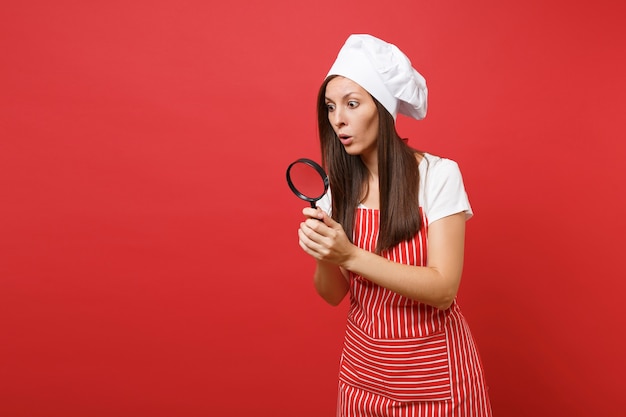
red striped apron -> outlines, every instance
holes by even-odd
[[[449,309],[444,311],[409,299],[377,285],[359,275],[351,274],[350,293],[350,306],[340,369],[340,386],[338,416],[408,416],[418,411],[425,414],[438,411],[445,416],[492,416],[483,376],[482,366],[470,332],[456,302]],[[427,220],[422,213],[423,226],[413,239],[382,253],[387,259],[408,265],[425,266],[427,261]],[[379,210],[359,208],[355,219],[354,244],[373,253],[378,238]],[[383,411],[383,405],[392,411]]]

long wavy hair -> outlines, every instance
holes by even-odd
[[[379,127],[377,144],[380,204],[380,226],[376,252],[380,253],[404,241],[412,239],[422,226],[418,197],[420,177],[416,153],[423,155],[421,151],[412,148],[398,135],[393,117],[376,99],[372,97],[378,109]],[[356,209],[368,191],[368,172],[359,155],[349,155],[341,144],[330,123],[325,99],[327,83],[336,76],[329,76],[320,87],[317,101],[318,131],[320,139],[322,163],[328,173],[332,198],[332,218],[341,224],[352,242]]]

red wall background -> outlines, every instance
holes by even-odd
[[[316,296],[311,284],[312,262],[298,248],[296,233],[303,204],[288,191],[283,172],[290,160],[304,156],[318,158],[314,109],[316,90],[348,33],[372,33],[400,46],[426,78],[430,89],[429,117],[419,124],[400,119],[400,131],[415,146],[459,161],[476,215],[468,225],[466,267],[459,297],[483,357],[496,416],[623,416],[624,339],[625,241],[626,38],[623,1],[396,1],[391,9],[377,1],[346,2],[269,0],[264,2],[144,1],[27,1],[4,3],[0,15],[0,416],[334,416],[336,380],[347,304],[332,309]]]

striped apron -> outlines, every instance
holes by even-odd
[[[350,282],[350,302],[344,346],[341,358],[337,417],[378,416],[450,416],[459,417],[480,416],[491,417],[491,410],[481,362],[469,329],[456,301],[445,311],[412,300],[379,286],[360,276],[351,273]],[[413,239],[382,253],[384,257],[395,262],[423,267],[427,260],[427,219],[422,214],[423,226]],[[353,242],[359,247],[373,252],[377,241],[379,225],[379,210],[357,208]]]

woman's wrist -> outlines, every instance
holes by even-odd
[[[363,250],[354,245],[351,245],[350,249],[342,262],[339,263],[339,266],[348,271],[353,271],[360,255],[360,251]]]

